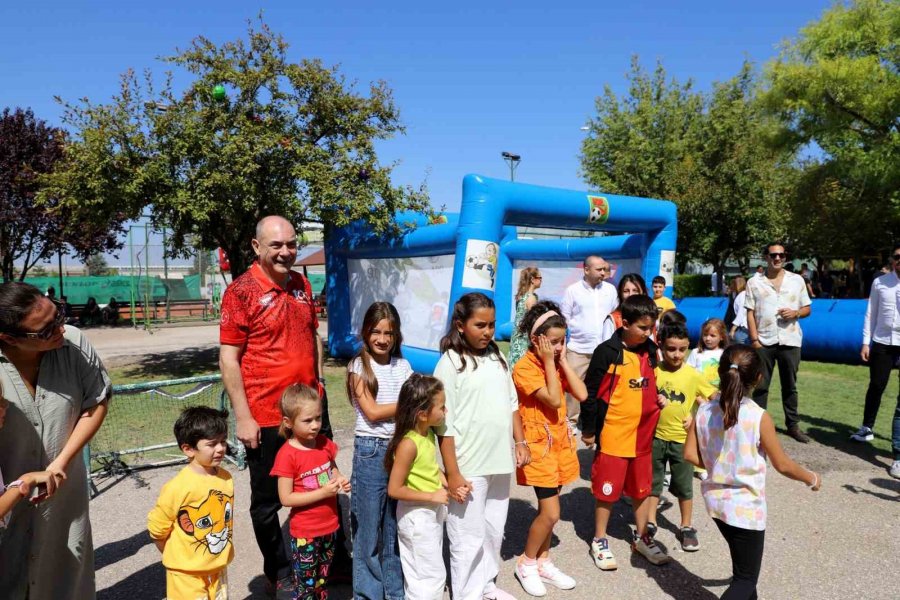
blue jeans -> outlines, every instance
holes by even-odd
[[[404,598],[403,574],[399,553],[396,514],[396,502],[387,496],[388,474],[383,466],[389,439],[357,436],[355,440],[351,482],[352,486],[351,503],[351,528],[353,536],[353,590],[355,599],[380,600],[384,598],[390,600]]]
[[[738,327],[735,331],[733,338],[734,343],[746,345],[750,345],[749,332],[747,328],[743,327]]]

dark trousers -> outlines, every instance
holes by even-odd
[[[277,487],[277,478],[269,476],[278,451],[286,440],[278,435],[278,427],[263,427],[260,432],[260,444],[256,449],[246,448],[246,458],[250,475],[251,491],[250,514],[256,540],[264,561],[263,568],[265,576],[273,582],[289,574],[289,560],[282,535],[278,513],[282,506],[279,497]]]
[[[900,358],[900,346],[892,346],[873,342],[870,346],[869,364],[870,380],[865,399],[863,425],[873,429],[880,406],[882,396],[888,384],[892,370]],[[898,394],[897,403],[894,415],[892,441],[894,460],[900,460],[900,394]]]
[[[788,428],[799,425],[798,396],[796,382],[802,350],[798,347],[779,345],[763,346],[756,351],[761,361],[762,375],[762,380],[753,392],[753,400],[763,409],[767,408],[768,393],[774,368],[777,364],[781,388],[783,406],[785,417],[785,423]]]
[[[718,519],[713,519],[728,544],[732,563],[733,577],[730,586],[720,598],[724,600],[757,600],[756,588],[761,568],[764,546],[765,531],[749,530],[732,526]]]

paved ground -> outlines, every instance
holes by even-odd
[[[773,472],[768,479],[769,519],[760,593],[767,600],[809,598],[828,599],[900,597],[900,576],[896,563],[900,550],[900,482],[886,476],[887,457],[863,451],[852,454],[813,443],[804,447],[782,436],[783,443],[792,456],[824,473],[823,491],[816,493]],[[551,590],[548,599],[717,598],[726,588],[731,569],[726,545],[700,503],[693,510],[702,548],[692,555],[680,551],[673,535],[678,522],[677,506],[661,512],[659,538],[670,550],[675,560],[668,566],[654,567],[629,552],[627,542],[630,507],[619,503],[611,526],[612,548],[621,563],[618,572],[604,573],[594,568],[587,555],[588,541],[593,532],[593,506],[587,479],[590,452],[580,452],[583,479],[563,491],[563,520],[557,528],[558,540],[553,550],[557,565],[577,579],[579,585],[570,592]],[[100,482],[102,493],[91,503],[99,597],[104,600],[156,599],[164,596],[164,574],[157,552],[145,534],[146,518],[162,483],[173,475],[175,467],[144,472],[121,480]],[[144,353],[215,345],[217,328],[209,326],[158,330],[152,334],[126,329],[96,330],[87,332],[105,360],[122,365]],[[236,481],[235,546],[238,554],[229,571],[233,599],[261,597],[261,559],[253,539],[249,518],[249,474],[232,470]],[[523,546],[528,525],[535,512],[532,491],[513,485],[499,584],[522,599],[527,597],[512,577],[513,562]],[[341,466],[348,474],[353,432],[337,431]],[[332,598],[350,598],[347,587],[335,589]],[[695,492],[699,501],[699,482],[695,481]]]

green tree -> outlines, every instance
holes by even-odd
[[[680,179],[675,175],[689,155],[702,116],[703,96],[692,89],[692,83],[681,84],[675,79],[668,81],[662,64],[658,62],[652,74],[646,72],[635,55],[628,75],[629,87],[628,94],[620,99],[607,84],[603,94],[595,100],[596,115],[588,122],[588,134],[582,145],[581,162],[581,173],[588,184],[609,193],[671,199],[681,195]]]
[[[847,4],[837,4],[804,28],[796,39],[786,44],[779,57],[770,63],[767,70],[768,88],[762,97],[766,108],[782,120],[781,144],[795,148],[809,147],[821,149],[806,164],[796,209],[795,228],[806,227],[803,244],[816,254],[854,256],[887,243],[900,232],[900,43],[900,3],[895,0],[855,0]]]
[[[763,112],[755,99],[758,85],[751,63],[745,62],[737,75],[728,81],[715,84],[705,103],[705,107],[688,159],[684,161],[676,176],[683,178],[680,184],[683,194],[679,200],[679,231],[688,231],[691,256],[714,266],[718,273],[723,273],[726,260],[735,259],[746,268],[749,258],[759,255],[760,247],[770,240],[785,237],[790,221],[790,201],[796,185],[796,170],[793,165],[794,154],[786,149],[772,149],[770,136],[778,124]]]
[[[618,99],[608,86],[596,103],[597,115],[589,123],[589,134],[582,146],[581,172],[589,184],[611,193],[668,199],[678,204],[678,267],[682,273],[689,259],[713,265],[721,273],[725,261],[732,258],[745,262],[758,245],[781,231],[787,217],[779,217],[776,207],[791,188],[790,152],[772,152],[767,142],[772,125],[753,100],[757,86],[751,64],[745,63],[735,78],[716,85],[709,95],[694,92],[691,85],[668,80],[660,63],[650,76],[633,59],[629,91],[626,97]]]
[[[148,72],[142,85],[132,71],[122,76],[121,89],[109,104],[66,104],[65,122],[76,130],[76,142],[69,147],[65,172],[54,179],[55,188],[69,209],[137,217],[148,206],[155,224],[170,228],[171,254],[184,255],[193,250],[192,243],[204,249],[225,248],[235,275],[242,273],[253,259],[249,244],[257,220],[268,214],[280,214],[294,221],[321,220],[328,228],[364,218],[380,233],[397,229],[392,216],[399,210],[431,210],[424,184],[418,188],[393,186],[390,179],[393,165],[380,165],[374,143],[404,132],[390,89],[384,82],[373,83],[363,95],[336,69],[311,58],[289,63],[286,42],[261,22],[257,29],[250,23],[246,38],[217,45],[202,36],[194,39],[188,48],[165,60],[194,76],[186,91],[176,95],[169,76],[158,95]]]
[[[102,253],[94,253],[87,258],[84,263],[87,276],[103,276],[109,274],[109,270],[108,263]]]

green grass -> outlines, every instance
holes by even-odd
[[[799,406],[803,426],[814,439],[827,446],[851,453],[865,450],[847,441],[848,437],[861,423],[865,393],[868,383],[868,367],[809,362],[802,362],[798,376]],[[121,395],[114,400],[106,422],[92,444],[96,452],[162,443],[172,440],[171,426],[185,403],[199,402],[217,407],[220,387],[207,397],[182,401],[156,397],[149,403],[146,398]],[[177,358],[156,355],[141,364],[110,369],[113,384],[145,382],[218,373],[217,352],[208,352],[186,358],[176,352]],[[333,428],[337,430],[352,429],[355,417],[354,411],[348,400],[345,387],[346,361],[329,359],[324,369],[329,399],[329,413]],[[870,450],[886,454],[890,452],[891,419],[898,391],[898,378],[893,376],[884,396],[883,406],[875,428],[876,437]],[[776,374],[770,389],[769,408],[777,427],[783,431],[784,419],[780,399],[780,388]],[[177,448],[146,454],[142,459],[177,456]],[[182,393],[193,386],[174,386],[169,393]],[[508,343],[500,342],[501,352],[507,353]]]
[[[869,370],[867,366],[855,366],[803,361],[798,376],[799,408],[802,425],[818,442],[829,446],[844,447],[848,444],[849,435],[859,427],[862,421],[865,394],[868,386]],[[875,427],[875,439],[872,445],[876,450],[891,453],[891,424],[898,394],[898,378],[893,376],[882,398],[882,405]],[[784,429],[784,418],[780,397],[780,385],[775,372],[769,394],[768,409],[777,427]]]

